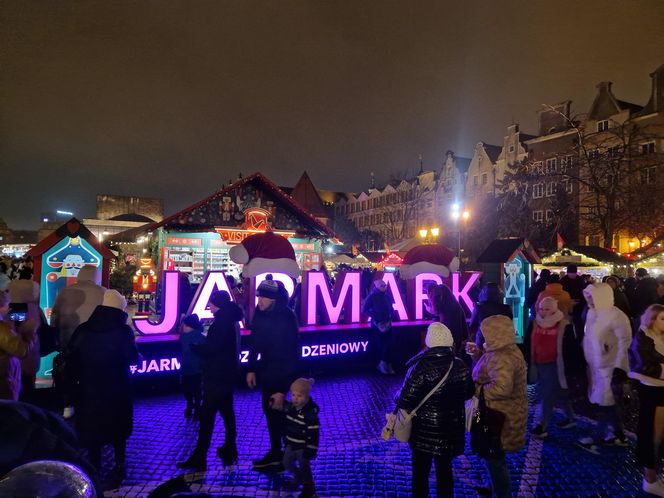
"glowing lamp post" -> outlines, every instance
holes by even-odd
[[[457,252],[457,256],[461,263],[461,245],[462,229],[461,222],[467,222],[470,217],[470,212],[465,208],[462,212],[459,203],[454,203],[451,207],[450,215],[452,219],[457,225],[458,237]]]
[[[440,231],[438,227],[434,227],[429,229],[420,229],[419,234],[424,244],[432,244],[437,242],[439,237]]]

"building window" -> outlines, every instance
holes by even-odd
[[[533,221],[534,221],[538,223],[543,223],[544,213],[542,210],[537,210],[532,212]]]
[[[553,211],[549,209],[547,209],[546,212],[546,220],[547,222],[553,219]]]
[[[473,186],[478,186],[479,182],[478,180],[479,180],[477,175],[474,175],[473,178]]]
[[[588,152],[588,156],[589,160],[595,160],[599,159],[600,155],[600,153],[598,149],[594,149],[589,151]]]
[[[553,157],[555,158],[550,158],[546,160],[546,170],[545,170],[547,174],[551,174],[556,172],[557,162],[557,158]]]
[[[488,178],[487,173],[483,173],[482,176],[482,185],[486,185],[488,180]]]
[[[571,180],[568,178],[563,178],[561,182],[566,193],[570,193],[570,195],[573,191],[573,188]]]
[[[540,183],[533,185],[533,198],[539,198],[543,197],[544,188],[544,184]]]
[[[597,131],[600,132],[607,131],[609,128],[609,120],[602,120],[597,122]]]
[[[616,157],[620,155],[622,149],[623,148],[619,145],[611,147],[608,149],[608,153],[610,157]]]
[[[644,143],[646,144],[641,144],[641,153],[644,154],[651,154],[655,152],[655,142],[653,141],[654,142]]]
[[[656,181],[656,174],[657,166],[645,167],[641,172],[641,184],[654,184]]]
[[[566,172],[568,168],[572,168],[574,165],[574,156],[572,155],[566,155],[568,156],[561,157],[560,160],[560,170],[563,174],[564,173]]]
[[[544,173],[544,167],[542,161],[538,161],[533,163],[533,171],[538,174],[540,174],[540,175]]]
[[[548,182],[550,183],[546,183],[545,192],[546,192],[546,196],[549,197],[555,195],[557,186],[556,182]]]
[[[510,153],[514,152],[515,148],[514,145],[510,145],[509,147],[509,151]]]

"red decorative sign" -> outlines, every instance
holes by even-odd
[[[396,253],[392,252],[385,256],[379,263],[380,265],[385,266],[400,266],[403,262],[403,258],[402,258]]]
[[[181,246],[202,246],[202,239],[198,238],[187,238],[171,237],[167,237],[166,245],[172,246],[176,245]]]

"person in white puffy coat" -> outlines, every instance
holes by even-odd
[[[613,290],[608,284],[598,283],[586,287],[583,292],[588,305],[583,344],[584,355],[588,365],[588,396],[591,403],[598,405],[598,428],[604,444],[626,446],[627,442],[624,433],[621,409],[622,387],[629,371],[628,352],[632,336],[629,318],[613,304]],[[597,452],[593,438],[587,437],[580,440],[579,444],[590,451]],[[607,431],[609,423],[614,432]]]

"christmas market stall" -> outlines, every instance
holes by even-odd
[[[506,239],[497,239],[491,242],[485,251],[478,257],[477,262],[481,264],[485,283],[493,282],[500,283],[504,294],[504,303],[511,305],[518,343],[523,340],[528,322],[528,311],[525,305],[526,290],[531,286],[534,266],[540,263],[540,258],[532,245],[528,240],[521,238],[510,238]]]
[[[535,265],[535,270],[539,272],[543,269],[546,268],[555,273],[564,272],[566,267],[571,264],[576,265],[579,273],[592,275],[595,280],[601,281],[603,277],[613,274],[627,277],[630,265],[634,263],[622,255],[608,249],[596,246],[566,246],[550,255],[543,257],[540,264]]]

